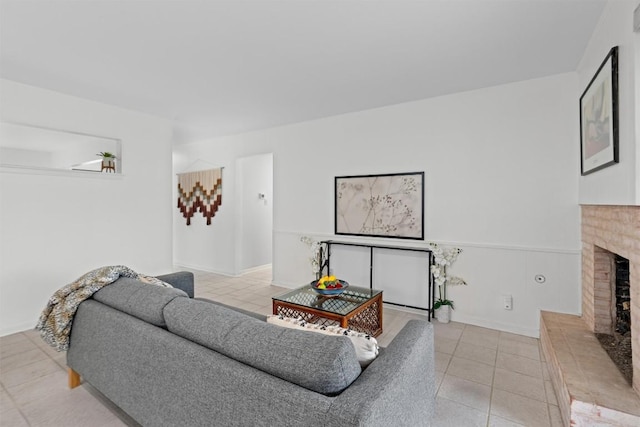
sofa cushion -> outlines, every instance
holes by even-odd
[[[164,317],[163,310],[166,304],[176,298],[184,299],[188,299],[187,294],[179,289],[158,286],[154,284],[144,283],[131,278],[121,277],[116,281],[109,285],[104,287],[93,295],[93,299],[111,307],[126,313],[157,326],[165,327],[166,323]]]
[[[342,335],[348,337],[354,346],[359,363],[364,368],[370,364],[378,355],[379,351],[379,347],[376,339],[370,335],[337,326],[326,326],[307,322],[301,318],[292,318],[279,315],[272,315],[267,317],[266,321],[268,323],[288,328],[296,329],[328,335]]]
[[[170,284],[174,287],[182,290],[187,293],[190,298],[194,298],[194,274],[190,272],[184,271],[179,271],[171,273],[157,276],[157,278],[165,282]]]
[[[321,335],[276,326],[224,307],[202,301],[177,298],[165,306],[164,313],[169,331],[188,339],[229,357],[285,380],[322,394],[335,395],[349,386],[361,374],[361,368],[356,357],[355,350],[348,337]]]
[[[220,302],[205,298],[201,297],[195,297],[196,300],[218,305],[238,312],[242,313],[259,320],[266,321],[267,317],[266,315],[261,314],[229,305]]]

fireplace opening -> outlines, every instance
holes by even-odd
[[[597,333],[596,335],[601,344],[631,386],[633,373],[631,343],[632,339],[631,326],[630,270],[628,259],[615,254],[612,258],[613,262],[611,266],[612,272],[611,282],[612,300],[612,334]]]

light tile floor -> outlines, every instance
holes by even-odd
[[[545,363],[537,339],[460,323],[439,324],[435,320],[436,380],[438,384],[437,401],[433,426],[562,426],[561,417]],[[46,345],[34,330],[0,337],[0,426],[136,426],[137,424],[89,385],[85,384],[72,390],[67,389],[65,354],[57,352]],[[210,273],[194,271],[196,278],[196,295],[264,314],[271,314],[271,296],[284,293],[287,289],[271,285],[271,270],[262,270],[236,278],[231,278]],[[397,307],[385,306],[383,317],[383,333],[378,339],[382,346],[387,345],[408,320],[414,318],[426,318],[423,314],[399,310]]]

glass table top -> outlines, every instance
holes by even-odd
[[[341,294],[336,296],[326,296],[316,293],[310,286],[306,286],[272,298],[274,300],[294,304],[314,309],[341,315],[346,315],[383,292],[382,291],[366,288],[351,286]]]

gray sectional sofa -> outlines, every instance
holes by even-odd
[[[427,321],[411,320],[364,371],[357,361],[353,345],[347,337],[324,335],[276,326],[264,321],[264,316],[248,313],[210,301],[193,299],[193,275],[183,272],[159,277],[176,287],[171,289],[122,278],[97,292],[92,298],[81,303],[73,322],[67,359],[71,379],[80,376],[143,426],[428,426],[433,415],[435,398],[433,327]]]

